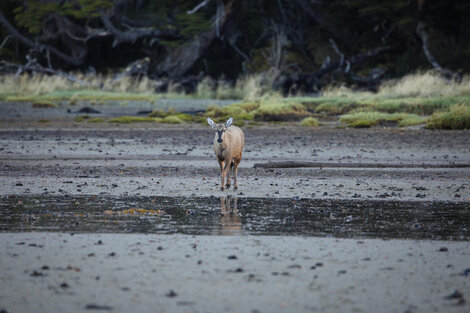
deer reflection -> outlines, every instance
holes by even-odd
[[[220,235],[232,235],[241,234],[242,228],[242,224],[240,220],[238,212],[237,199],[236,197],[229,196],[220,198],[221,204],[221,226]]]

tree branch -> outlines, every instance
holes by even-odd
[[[178,48],[168,55],[158,66],[155,73],[158,76],[168,76],[173,79],[175,78],[179,78],[187,73],[202,56],[206,53],[208,48],[217,36],[217,27],[216,27],[208,31],[200,33],[191,40],[185,45]],[[227,22],[233,15],[236,8],[241,2],[241,0],[224,0],[222,4],[218,6],[218,10],[223,7],[222,15],[219,20],[219,28],[222,32]]]
[[[77,59],[65,54],[54,47],[34,42],[20,33],[10,24],[1,11],[0,12],[0,23],[4,25],[7,30],[14,36],[17,38],[24,44],[39,51],[44,52],[48,50],[54,55],[63,61],[67,63],[72,65],[77,66],[83,65],[83,59]]]
[[[334,40],[330,38],[329,41],[336,53],[340,56],[340,60],[339,67],[342,67],[344,62],[344,55],[339,49],[337,45]]]
[[[341,67],[341,62],[336,62],[332,63],[324,63],[321,68],[314,72],[310,74],[303,74],[284,80],[282,84],[286,90],[290,88],[291,85],[296,84],[303,84],[307,86],[314,84],[323,76]],[[353,56],[349,58],[345,58],[344,61],[347,64],[345,72],[348,71],[350,66],[359,64],[370,58],[374,57],[382,53],[393,49],[393,46],[386,46],[384,47],[380,47],[370,51],[364,53],[360,53]]]
[[[429,38],[426,30],[426,26],[424,22],[420,21],[417,27],[417,35],[421,38],[422,42],[422,47],[425,54],[428,60],[435,69],[443,76],[448,79],[454,79],[457,81],[461,81],[462,78],[460,74],[452,71],[441,66],[434,57],[429,48],[428,42]]]
[[[210,0],[204,0],[203,2],[199,3],[196,7],[191,10],[187,11],[188,16],[189,15],[192,14],[196,12],[201,8],[205,6]]]
[[[341,32],[342,34],[343,30],[338,30],[336,26],[325,18],[324,15],[314,10],[310,7],[310,1],[302,0],[295,0],[305,13],[309,16],[318,24],[325,27],[327,30],[329,32],[337,37],[341,37]]]
[[[172,31],[165,32],[155,29],[150,28],[140,29],[133,29],[123,32],[116,28],[111,21],[107,15],[103,10],[100,10],[100,16],[103,23],[107,30],[114,35],[115,38],[112,46],[115,47],[119,44],[123,42],[134,42],[141,38],[148,37],[162,37],[176,39],[180,37]]]

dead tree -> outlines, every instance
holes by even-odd
[[[341,54],[339,61],[335,62],[329,61],[329,56],[320,69],[319,69],[312,73],[308,73],[290,76],[291,77],[284,78],[280,84],[284,90],[289,90],[290,87],[294,85],[299,86],[304,86],[308,89],[317,84],[320,79],[325,75],[337,70],[342,70],[346,73],[349,73],[351,67],[362,63],[369,59],[377,56],[383,53],[391,51],[394,47],[392,46],[385,46],[383,47],[379,47],[373,50],[357,54],[350,57],[347,57],[338,51],[336,52]],[[337,50],[336,44],[332,44],[334,49]]]
[[[34,49],[45,53],[48,51],[63,61],[74,66],[80,66],[84,64],[83,59],[75,58],[62,52],[54,47],[36,42],[33,41],[20,33],[10,24],[1,11],[0,12],[0,23],[4,25],[5,28],[15,37],[21,42],[27,46]]]
[[[429,38],[428,34],[426,30],[427,26],[424,22],[420,21],[418,24],[416,31],[418,35],[422,41],[422,47],[427,59],[436,70],[439,73],[444,77],[449,80],[454,80],[458,82],[462,81],[462,76],[460,73],[454,72],[441,66],[435,58],[431,52],[429,45]]]
[[[155,74],[158,76],[165,76],[176,79],[185,75],[206,52],[215,39],[221,37],[225,27],[235,12],[241,0],[220,0],[218,3],[217,13],[215,17],[214,26],[211,30],[207,31],[195,36],[190,42],[180,47],[166,57],[157,67]]]

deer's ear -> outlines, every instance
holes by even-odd
[[[232,125],[233,121],[233,117],[230,117],[226,122],[225,126],[228,128],[228,127]]]
[[[208,125],[212,127],[214,130],[216,127],[216,125],[214,121],[208,117],[207,119]]]

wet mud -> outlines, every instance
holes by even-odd
[[[70,113],[58,112],[58,117],[44,124],[27,113],[0,122],[0,312],[260,312],[468,312],[469,287],[470,168],[470,131],[435,132],[421,129],[373,129],[365,130],[328,128],[308,129],[290,125],[245,127],[246,145],[239,175],[240,189],[220,191],[219,169],[212,148],[213,133],[204,125],[112,125],[74,122]],[[314,164],[314,168],[258,168],[253,166],[270,162]]]
[[[285,235],[356,238],[408,239],[459,240],[470,240],[469,230],[470,210],[468,203],[424,202],[324,200],[314,199],[284,198],[271,199],[266,198],[208,197],[130,197],[122,198],[91,196],[57,197],[37,197],[9,196],[2,199],[0,206],[0,231],[18,232],[29,231],[49,231],[87,233],[135,233],[213,235]]]

